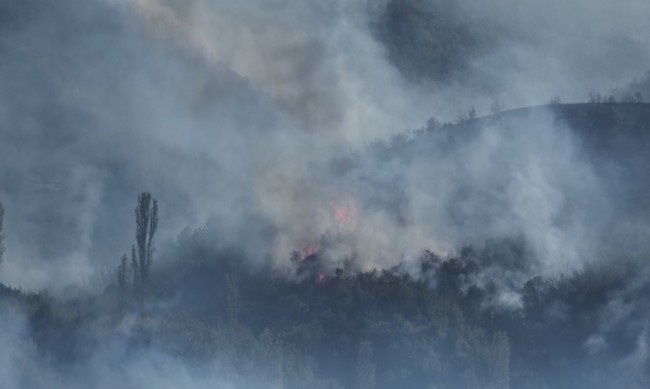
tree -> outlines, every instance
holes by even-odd
[[[600,93],[594,92],[590,92],[589,95],[589,103],[593,104],[597,104],[602,103],[604,99],[602,95]]]
[[[642,96],[641,92],[636,92],[634,95],[634,101],[637,103],[643,103],[643,94]]]
[[[0,263],[2,262],[3,256],[5,250],[4,243],[3,226],[5,210],[1,202],[0,204]]]
[[[485,356],[488,363],[488,368],[490,379],[492,383],[491,387],[501,389],[508,389],[510,385],[510,355],[511,357],[510,343],[507,334],[502,331],[497,331],[493,336]]]
[[[497,114],[502,112],[505,108],[504,104],[498,101],[500,100],[495,100],[492,104],[490,108],[491,113],[496,115]]]
[[[226,278],[228,290],[228,311],[229,315],[230,323],[233,327],[237,327],[238,323],[241,306],[239,295],[239,290],[237,284],[237,277],[229,272],[227,275],[226,273]]]
[[[442,123],[435,118],[436,117],[432,117],[427,120],[426,129],[428,130],[432,130],[437,129],[442,127]]]
[[[376,367],[372,360],[373,356],[372,345],[370,341],[361,341],[359,348],[357,372],[357,387],[360,389],[374,389],[376,384],[376,379],[375,375]]]
[[[126,288],[127,276],[127,257],[125,253],[121,258],[120,263],[118,267],[118,283],[120,287],[121,290],[124,290]]]
[[[136,253],[135,245],[132,245],[131,256],[131,271],[132,281],[134,286],[137,285],[139,279],[138,270],[138,263]]]
[[[457,117],[456,122],[457,124],[461,124],[476,119],[477,116],[475,107],[472,104],[467,110],[467,112],[460,112]]]
[[[474,106],[473,105],[468,108],[468,112],[467,117],[468,115],[468,120],[474,120],[476,117],[476,111]]]
[[[138,197],[138,203],[135,210],[136,220],[136,241],[138,252],[138,272],[140,283],[145,284],[149,278],[153,256],[154,248],[153,240],[157,229],[158,221],[158,202],[149,192],[143,192]]]

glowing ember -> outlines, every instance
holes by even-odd
[[[324,283],[326,281],[326,277],[324,273],[320,273],[319,276],[319,283]]]
[[[330,204],[334,212],[334,217],[337,227],[351,229],[355,229],[357,225],[357,217],[358,211],[356,205],[352,199],[348,198],[347,205],[341,205],[337,204],[335,200],[331,199]]]
[[[320,251],[320,245],[321,244],[318,243],[311,245],[304,245],[301,249],[298,254],[299,260],[303,261],[307,258],[316,254]]]

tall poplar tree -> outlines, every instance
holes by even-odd
[[[148,192],[144,192],[139,195],[137,206],[135,210],[136,220],[136,240],[138,259],[138,274],[141,284],[145,284],[149,279],[153,257],[155,249],[154,244],[154,238],[158,224],[158,201]]]

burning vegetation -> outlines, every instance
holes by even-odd
[[[309,257],[316,255],[320,250],[321,246],[319,242],[308,244],[307,244],[302,247],[298,252],[298,257],[300,261],[303,261]]]
[[[358,209],[356,203],[351,196],[347,196],[343,204],[334,199],[330,199],[331,225],[325,229],[318,239],[310,239],[308,242],[301,245],[299,250],[294,251],[291,256],[293,264],[298,268],[297,275],[308,274],[317,277],[319,283],[324,283],[326,280],[326,275],[328,267],[325,260],[328,258],[327,252],[338,248],[346,242],[346,237],[353,236],[358,228]],[[335,258],[336,261],[341,258]]]
[[[346,203],[340,204],[334,199],[330,199],[330,205],[333,212],[333,216],[336,228],[339,231],[351,232],[357,229],[358,221],[358,210],[355,201],[351,197],[347,197]]]

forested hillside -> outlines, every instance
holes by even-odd
[[[635,365],[645,350],[648,300],[645,256],[635,256],[622,246],[616,258],[598,258],[569,273],[537,274],[534,252],[525,238],[491,239],[444,255],[423,249],[416,265],[396,261],[390,269],[361,270],[354,255],[332,270],[329,255],[352,234],[343,228],[323,235],[314,251],[296,250],[287,264],[250,266],[254,262],[241,248],[219,244],[219,230],[212,224],[184,233],[151,264],[154,254],[152,243],[157,225],[157,202],[144,193],[137,201],[137,232],[132,254],[118,263],[104,292],[96,294],[70,290],[65,297],[2,287],[2,308],[10,314],[4,323],[14,325],[12,317],[24,317],[20,332],[4,338],[11,350],[19,342],[33,345],[19,349],[15,386],[30,387],[108,386],[100,372],[107,369],[133,387],[151,380],[141,358],[179,367],[190,366],[194,381],[217,382],[226,386],[308,388],[391,388],[400,387],[445,388],[577,388],[643,387],[648,384],[647,367]],[[630,174],[643,174],[649,107],[644,104],[580,104],[516,110],[455,125],[435,126],[419,132],[409,140],[394,140],[393,145],[372,145],[365,163],[383,163],[394,158],[426,161],[429,138],[444,135],[452,148],[484,131],[494,131],[535,118],[550,109],[558,123],[568,123],[582,141],[582,153],[603,163],[598,174],[609,174],[610,168],[623,168]],[[630,177],[618,191],[634,198],[623,218],[648,212],[641,201],[644,184]],[[134,379],[140,373],[147,377],[145,382]]]
[[[375,389],[650,388],[650,153],[650,2],[591,0],[328,0],[0,0],[0,371],[0,389],[283,388]]]

